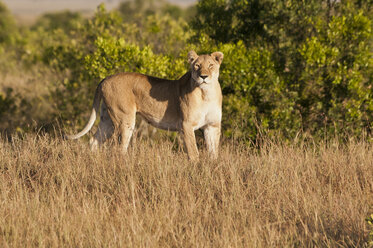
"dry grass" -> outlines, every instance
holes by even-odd
[[[354,142],[342,146],[338,143],[291,147],[286,145],[267,143],[258,151],[227,142],[223,145],[220,159],[216,162],[208,161],[204,155],[198,164],[190,164],[184,154],[178,153],[168,141],[153,143],[142,141],[124,157],[106,149],[96,153],[89,152],[88,146],[84,141],[66,142],[46,136],[29,135],[24,138],[0,143],[0,247],[283,247],[316,246],[335,247],[352,246],[361,247],[366,245],[368,228],[364,220],[373,209],[373,149],[371,144]]]

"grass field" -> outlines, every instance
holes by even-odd
[[[364,219],[373,211],[373,149],[370,143],[352,141],[345,145],[335,142],[294,146],[265,142],[260,149],[247,148],[232,141],[224,141],[218,162],[209,161],[203,153],[200,162],[193,164],[169,141],[138,141],[125,157],[119,155],[115,147],[107,147],[96,153],[90,153],[86,141],[69,142],[43,135],[29,135],[10,141],[2,141],[0,145],[0,247],[300,247],[367,247],[369,227]]]

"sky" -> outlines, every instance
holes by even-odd
[[[108,9],[112,9],[118,6],[122,0],[1,0],[16,17],[26,20],[37,16],[46,12],[60,11],[64,10],[79,11],[85,13],[92,13],[100,3],[104,2],[107,8]],[[197,2],[197,0],[169,0],[168,2],[182,6],[188,6],[192,4]]]

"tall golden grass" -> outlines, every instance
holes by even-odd
[[[225,141],[221,148],[220,159],[211,162],[203,152],[200,163],[191,164],[184,154],[177,151],[172,142],[165,140],[159,142],[139,141],[130,150],[127,156],[119,155],[117,148],[108,146],[96,153],[90,152],[85,141],[64,141],[45,135],[31,135],[9,141],[1,141],[0,146],[0,247],[295,247],[342,247],[346,246],[359,247],[368,246],[368,227],[364,220],[373,210],[373,146],[367,142],[349,142],[343,145],[337,142],[314,144],[287,145],[276,142],[264,142],[260,149],[249,148],[232,141]]]

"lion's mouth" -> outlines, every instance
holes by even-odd
[[[197,76],[193,77],[194,80],[199,86],[205,84],[209,84],[209,77],[203,77],[195,75]]]

